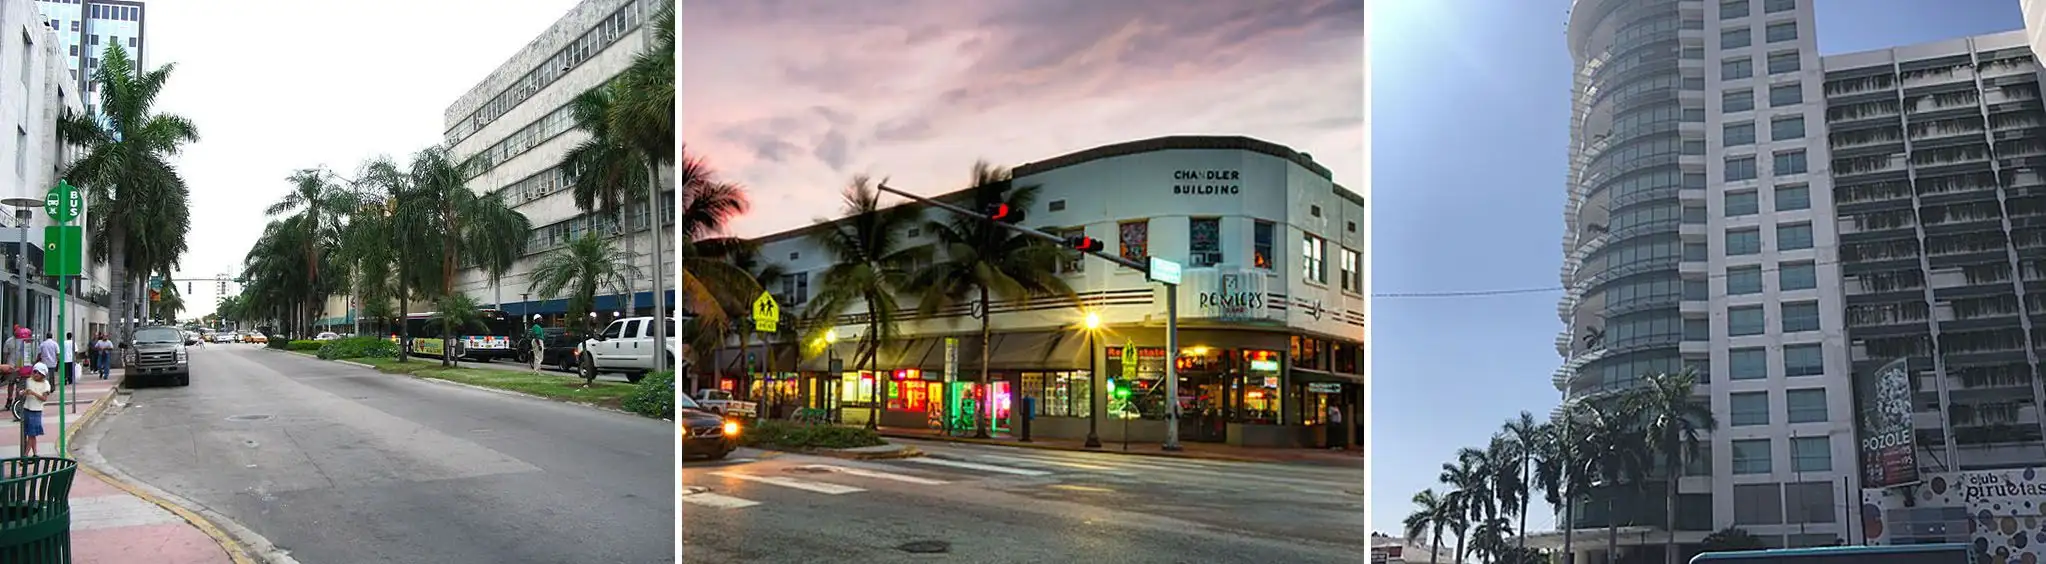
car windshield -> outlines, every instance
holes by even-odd
[[[676,398],[679,403],[679,407],[689,409],[702,409],[701,406],[692,399],[686,395],[677,394]]]
[[[158,327],[160,328],[146,328],[138,330],[135,334],[135,342],[139,344],[179,343],[183,341],[183,336],[180,331],[174,329]]]

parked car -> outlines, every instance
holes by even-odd
[[[584,339],[565,328],[543,328],[543,342],[544,347],[541,365],[554,368],[564,372],[576,373],[578,369],[575,351]],[[523,351],[531,351],[530,336],[520,344]],[[530,361],[522,355],[519,362]]]
[[[333,332],[322,332],[314,337],[314,341],[330,341],[339,339],[341,336]]]
[[[585,377],[591,377],[595,374],[609,372],[627,374],[628,381],[636,383],[652,371],[657,355],[665,355],[666,366],[674,367],[679,354],[679,342],[673,318],[668,318],[664,343],[655,343],[653,336],[654,316],[615,319],[596,338],[583,341],[579,365]]]
[[[175,327],[165,326],[144,326],[135,331],[132,343],[123,344],[126,372],[124,383],[154,382],[168,385],[189,386],[189,358],[183,332]]]
[[[714,389],[706,389],[698,391],[695,397],[697,403],[703,406],[705,410],[721,414],[752,417],[758,414],[758,404],[754,402],[736,400],[732,393],[724,390]]]
[[[268,338],[264,335],[260,333],[251,333],[245,337],[245,342],[260,344],[265,344],[268,342]]]
[[[724,458],[738,447],[738,438],[743,428],[739,421],[727,419],[719,414],[705,409],[686,395],[677,395],[677,415],[685,426],[682,450],[683,457],[700,456],[715,460]]]

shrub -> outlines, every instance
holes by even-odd
[[[265,346],[269,348],[284,350],[288,350],[289,348],[290,341],[281,338],[273,337],[268,337]]]
[[[397,351],[396,344],[378,336],[356,336],[327,341],[318,348],[318,356],[323,359],[386,358],[395,358]]]
[[[749,426],[741,435],[742,442],[748,446],[757,446],[799,449],[819,448],[838,449],[886,445],[876,431],[859,427],[802,423],[774,420],[762,420]]]
[[[300,352],[310,352],[319,351],[325,342],[310,340],[293,340],[288,343],[288,350]]]
[[[637,388],[623,399],[622,406],[625,410],[647,416],[668,419],[675,418],[675,384],[673,371],[663,371],[651,374],[637,384]]]

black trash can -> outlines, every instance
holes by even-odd
[[[68,498],[76,468],[76,461],[62,458],[31,457],[25,458],[0,459],[0,564],[67,564],[71,562],[70,519]]]

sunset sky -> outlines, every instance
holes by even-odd
[[[747,186],[755,209],[732,228],[736,235],[752,237],[797,227],[839,214],[838,192],[858,173],[892,178],[891,186],[929,195],[964,187],[975,159],[1011,166],[1105,144],[1177,134],[1247,135],[1305,151],[1333,171],[1337,183],[1357,189],[1363,182],[1363,0],[1296,0],[1269,2],[1158,0],[1024,0],[843,2],[727,0],[689,0],[682,19],[683,140],[692,154],[706,157],[724,178]]]

